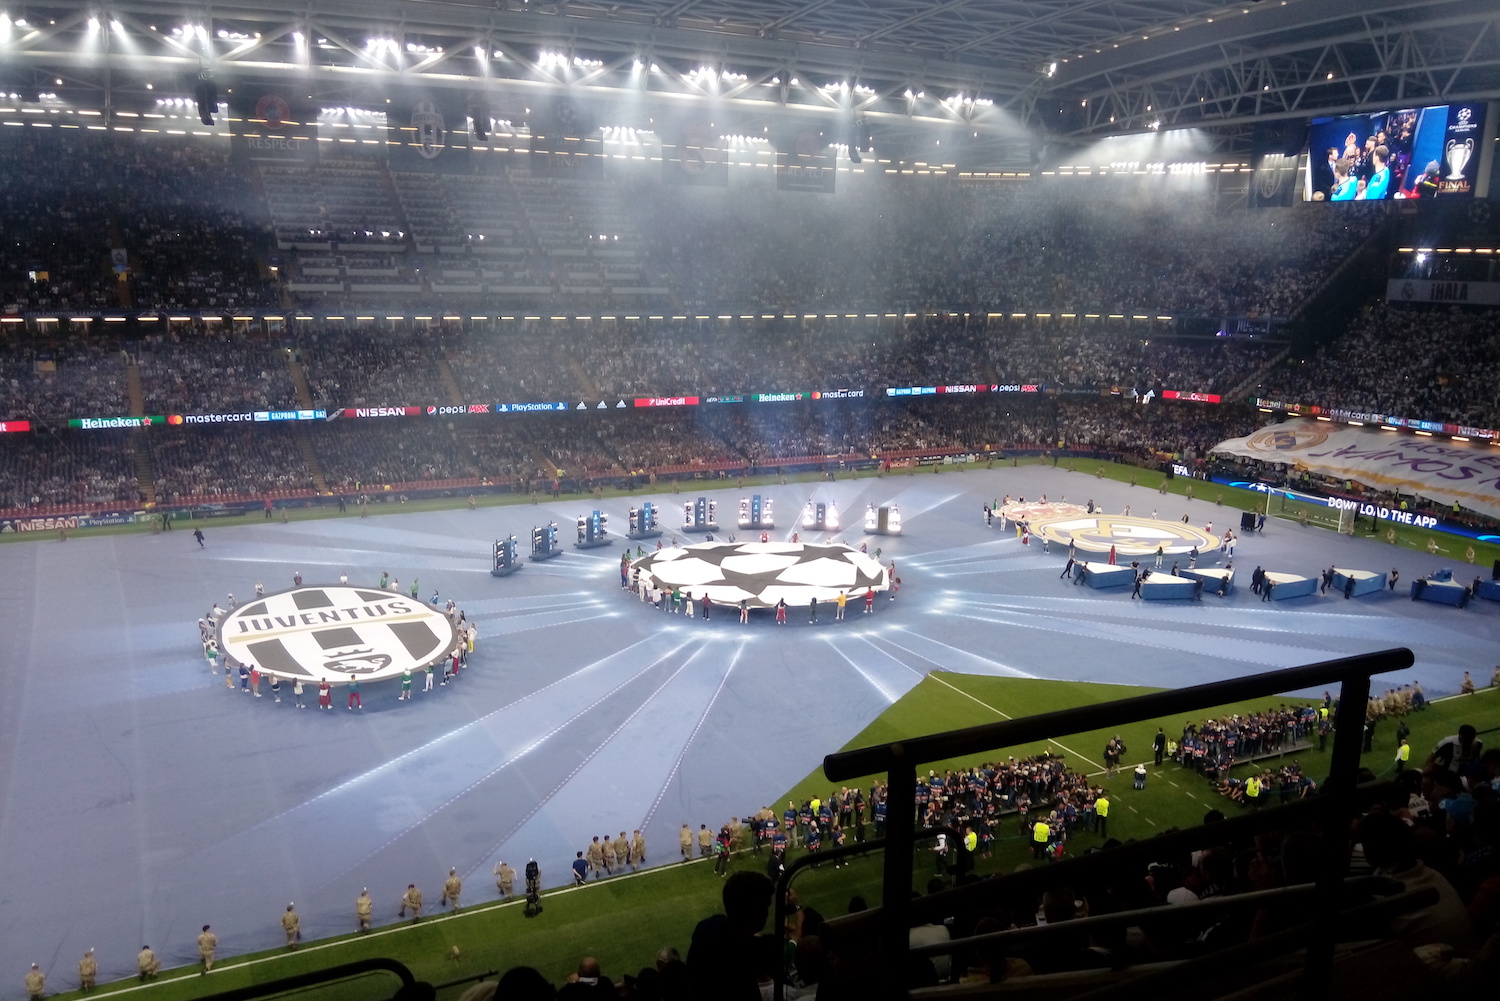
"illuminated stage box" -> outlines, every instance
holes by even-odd
[[[1141,597],[1148,600],[1192,600],[1201,589],[1207,589],[1209,585],[1197,578],[1185,576],[1176,576],[1167,573],[1153,572],[1142,584]]]
[[[1083,575],[1084,583],[1089,587],[1099,589],[1128,586],[1133,585],[1135,578],[1134,571],[1128,566],[1111,565],[1107,563],[1080,562],[1075,565],[1075,572]]]
[[[1274,584],[1271,591],[1271,600],[1281,600],[1310,595],[1316,592],[1318,583],[1317,579],[1294,574],[1267,571],[1264,577]]]
[[[1225,591],[1227,595],[1235,590],[1235,571],[1227,568],[1196,568],[1178,571],[1178,576],[1194,580],[1203,581],[1203,591],[1216,594],[1224,581],[1228,579],[1228,585]]]
[[[1369,571],[1335,568],[1333,578],[1329,590],[1343,594],[1350,581],[1353,582],[1352,590],[1348,592],[1351,597],[1380,592],[1386,585],[1386,574]]]
[[[1466,606],[1468,599],[1468,586],[1448,580],[1440,580],[1432,578],[1423,578],[1413,582],[1410,591],[1412,600],[1428,601],[1460,607]]]

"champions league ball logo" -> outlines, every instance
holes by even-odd
[[[427,666],[447,655],[458,642],[454,627],[444,614],[394,592],[338,586],[301,588],[264,597],[230,613],[219,626],[219,648],[233,664],[250,664],[283,677],[308,679],[345,678],[352,674],[364,681],[377,681]]]
[[[679,588],[699,599],[706,596],[719,605],[736,606],[743,600],[752,608],[771,608],[784,599],[789,606],[806,606],[814,596],[821,601],[835,600],[841,592],[855,598],[868,590],[883,591],[889,588],[888,571],[874,558],[842,544],[750,543],[714,543],[664,549],[634,561],[643,586],[653,584],[667,590]]]

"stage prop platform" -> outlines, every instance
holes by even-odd
[[[1449,605],[1461,608],[1466,607],[1469,599],[1469,591],[1467,586],[1451,579],[1451,572],[1441,571],[1432,577],[1418,579],[1411,584],[1410,592],[1412,600],[1420,600]]]
[[[886,591],[890,587],[889,570],[874,557],[839,543],[822,544],[761,542],[737,543],[705,542],[685,546],[665,548],[633,561],[631,567],[640,571],[640,586],[656,585],[666,589],[678,588],[700,600],[704,595],[727,610],[745,600],[750,608],[773,608],[782,599],[791,608],[805,608],[814,596],[821,602],[833,602],[844,592],[852,603],[862,598],[867,590]]]
[[[1318,584],[1318,579],[1294,574],[1267,571],[1264,576],[1274,584],[1271,593],[1271,600],[1276,601],[1316,594]]]
[[[1113,546],[1118,556],[1126,559],[1153,556],[1159,547],[1168,555],[1186,555],[1196,548],[1203,559],[1218,551],[1219,539],[1210,533],[1188,524],[1128,516],[1097,514],[1091,515],[1070,515],[1029,518],[1030,531],[1053,544],[1074,545],[1079,551],[1107,553]]]
[[[1075,563],[1074,572],[1083,576],[1084,584],[1090,588],[1103,589],[1133,585],[1135,578],[1134,571],[1128,566],[1113,565],[1102,562],[1080,562]]]
[[[1481,582],[1477,595],[1481,598],[1493,601],[1500,601],[1500,580],[1488,580]]]
[[[308,586],[264,596],[227,614],[219,625],[216,637],[227,666],[252,665],[285,679],[315,683],[326,677],[341,684],[352,676],[365,683],[399,677],[403,671],[422,669],[446,656],[457,642],[454,624],[442,611],[399,593],[346,586]]]
[[[1235,570],[1227,568],[1195,568],[1178,571],[1178,576],[1201,581],[1205,592],[1216,594],[1222,582],[1227,578],[1229,583],[1225,595],[1235,593]]]
[[[1198,577],[1177,576],[1167,573],[1153,571],[1142,583],[1141,598],[1148,600],[1191,600],[1198,596],[1208,586]]]
[[[996,518],[1002,517],[1010,522],[1029,524],[1034,519],[1086,516],[1088,511],[1084,506],[1065,502],[1058,502],[1036,501],[1038,502],[1017,502],[1001,506],[995,513]]]
[[[1355,597],[1382,591],[1386,587],[1387,578],[1385,573],[1359,570],[1334,568],[1334,574],[1329,590]],[[1347,590],[1352,580],[1352,589]]]

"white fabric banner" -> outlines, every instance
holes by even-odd
[[[1491,282],[1431,280],[1388,278],[1387,300],[1393,302],[1408,302],[1454,304],[1500,305],[1500,283]]]
[[[1248,436],[1221,442],[1211,451],[1288,465],[1318,473],[1355,481],[1375,489],[1418,495],[1448,506],[1456,502],[1469,509],[1500,518],[1500,447],[1477,443],[1467,443],[1314,420],[1298,420],[1268,427]]]

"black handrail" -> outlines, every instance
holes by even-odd
[[[1338,684],[1341,707],[1351,707],[1360,726],[1336,726],[1328,779],[1310,808],[1316,813],[1349,816],[1354,805],[1364,709],[1369,697],[1371,675],[1410,668],[1416,660],[1410,649],[1398,648],[1271,672],[940,733],[826,755],[823,772],[832,783],[883,772],[887,774],[887,824],[880,922],[886,961],[905,955],[913,909],[910,890],[914,865],[912,855],[916,822],[915,789],[918,767],[932,761],[977,754],[1091,730],[1108,729],[1146,719],[1166,717],[1222,704]],[[1317,904],[1320,913],[1307,954],[1306,974],[1310,983],[1326,985],[1332,969],[1337,887],[1347,871],[1347,853],[1341,839],[1325,838]]]
[[[203,997],[199,1001],[249,1001],[289,992],[320,984],[376,972],[386,972],[395,975],[400,982],[398,990],[410,991],[417,983],[415,976],[405,964],[393,959],[378,957],[365,959],[228,990]]]
[[[896,741],[892,743],[826,754],[823,768],[828,779],[835,782],[883,772],[902,764],[919,764],[1047,740],[1056,736],[1109,728],[1146,719],[1167,717],[1211,706],[1328,685],[1407,668],[1415,662],[1411,650],[1400,648],[1188,687]]]

